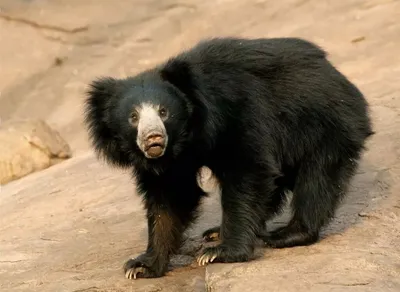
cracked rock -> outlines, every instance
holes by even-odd
[[[37,171],[41,170],[71,157],[71,150],[66,141],[62,138],[58,132],[53,129],[42,120],[12,120],[0,124],[0,184],[5,184],[13,180],[15,180]]]

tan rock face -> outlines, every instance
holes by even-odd
[[[196,266],[194,258],[195,253],[201,246],[200,239],[201,231],[209,226],[197,225],[190,231],[190,239],[179,254],[172,259],[172,269],[166,278],[148,279],[134,282],[125,278],[122,268],[123,263],[130,257],[136,256],[145,250],[147,242],[147,225],[141,197],[137,195],[129,174],[106,166],[98,161],[93,154],[71,158],[59,164],[10,183],[2,187],[0,195],[0,291],[39,291],[43,292],[68,291],[89,291],[93,292],[122,291],[148,292],[153,291],[184,292],[191,291],[202,292],[205,286],[204,279],[205,268]],[[205,204],[206,210],[202,213],[207,219],[207,224],[217,224],[220,212],[208,211],[210,206],[217,206],[218,196],[213,196]],[[202,219],[199,224],[205,224]]]
[[[0,124],[0,184],[4,184],[27,175],[27,174],[44,169],[61,161],[71,157],[71,150],[66,141],[62,138],[58,132],[51,128],[43,120],[10,120]]]

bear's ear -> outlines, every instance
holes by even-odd
[[[117,80],[109,77],[104,77],[93,81],[89,84],[89,88],[86,93],[85,108],[85,121],[93,135],[98,135],[95,137],[99,138],[99,133],[101,132],[106,133],[105,129],[108,128],[107,121],[106,123],[107,118],[110,114],[110,107],[114,102],[117,91]]]
[[[85,102],[84,121],[87,127],[90,139],[96,153],[110,163],[122,167],[131,167],[130,154],[123,150],[121,145],[122,143],[119,137],[118,124],[115,117],[115,109],[118,105],[118,99],[120,96],[120,80],[108,77],[104,77],[93,81],[89,84],[89,88]]]
[[[173,85],[186,95],[189,95],[193,89],[192,74],[191,69],[189,64],[185,61],[174,59],[170,59],[161,69],[160,75],[163,80],[168,82]]]
[[[96,80],[92,81],[89,85],[89,89],[87,92],[88,101],[90,101],[91,102],[93,106],[102,104],[108,100],[112,97],[116,95],[117,84],[117,80],[111,77],[101,77]]]

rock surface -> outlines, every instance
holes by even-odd
[[[35,173],[20,180],[11,182],[2,188],[0,199],[1,218],[0,231],[0,291],[132,291],[200,291],[204,291],[204,268],[196,267],[193,261],[194,254],[201,246],[199,235],[201,230],[206,228],[204,219],[190,232],[191,238],[182,250],[182,254],[173,259],[174,270],[165,278],[140,281],[125,280],[121,265],[130,257],[142,252],[146,246],[146,223],[141,201],[135,192],[134,186],[130,180],[129,174],[111,169],[99,163],[93,155],[85,155],[71,159],[41,172]],[[208,217],[207,223],[216,224],[218,220],[218,212],[212,213],[206,210],[202,217]],[[216,196],[204,203],[206,207],[216,202]]]
[[[400,2],[392,0],[307,1],[301,0],[202,0],[175,1],[169,0],[82,0],[78,1],[62,0],[3,0],[0,4],[0,55],[7,57],[0,59],[0,115],[3,120],[25,117],[44,119],[57,128],[70,145],[75,157],[54,166],[9,183],[0,190],[0,291],[240,291],[383,291],[400,291],[400,93],[398,52],[400,44]],[[130,282],[122,276],[121,266],[126,259],[143,251],[146,245],[146,228],[140,199],[136,195],[128,174],[101,164],[88,151],[87,137],[82,124],[82,99],[88,81],[100,75],[126,76],[151,66],[196,42],[201,38],[216,35],[235,35],[254,37],[296,36],[315,41],[327,50],[335,65],[360,87],[370,103],[376,134],[369,143],[359,171],[352,185],[348,199],[344,201],[336,219],[326,229],[320,242],[312,246],[279,250],[259,249],[259,258],[252,262],[237,264],[213,264],[206,267],[196,267],[192,257],[202,245],[199,236],[203,230],[218,223],[220,216],[218,192],[213,192],[204,204],[204,214],[189,233],[191,239],[178,257],[174,258],[174,269],[164,278]],[[286,215],[276,219],[272,225],[281,225],[288,219]]]
[[[66,141],[62,138],[58,132],[53,129],[42,120],[10,120],[0,124],[0,184],[5,184],[11,181],[25,176],[30,173],[44,169],[61,161],[71,157],[71,150]]]

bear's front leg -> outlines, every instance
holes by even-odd
[[[266,190],[261,191],[260,182],[244,177],[222,182],[221,202],[223,214],[222,217],[222,223],[219,231],[220,235],[221,243],[214,247],[205,248],[197,260],[200,266],[212,262],[242,262],[247,261],[252,257],[257,240],[257,236],[260,230],[260,222],[264,222],[264,211],[260,202]],[[215,228],[210,231],[215,231]]]
[[[195,173],[193,175],[189,172],[181,175],[175,174],[173,178],[168,177],[164,179],[138,177],[140,189],[145,190],[144,195],[145,206],[147,210],[148,230],[148,244],[146,252],[135,258],[127,261],[124,266],[124,272],[126,277],[130,279],[143,278],[152,278],[164,276],[168,269],[169,260],[171,255],[177,252],[181,245],[183,233],[194,220],[197,214],[197,208],[201,199],[205,194],[197,184]]]
[[[179,246],[181,234],[180,224],[170,210],[163,205],[153,204],[147,207],[148,233],[148,244],[146,252],[135,258],[129,259],[124,265],[124,271],[126,278],[130,279],[143,278],[153,278],[163,276],[167,270],[170,254]]]

